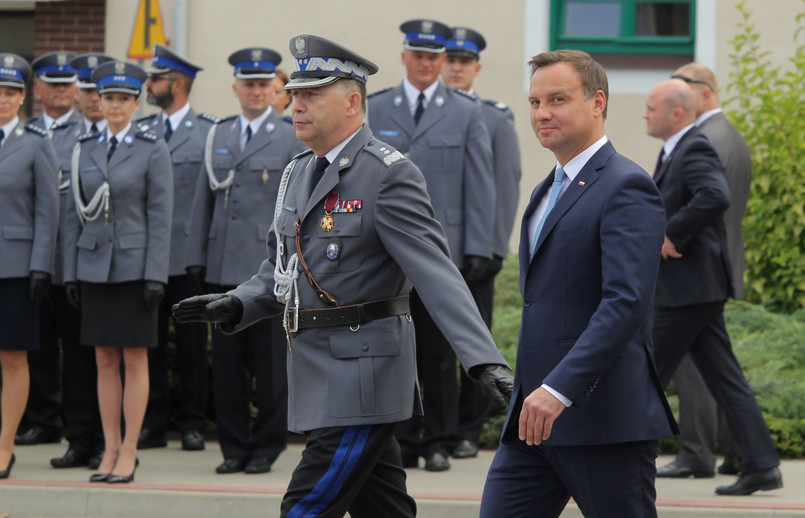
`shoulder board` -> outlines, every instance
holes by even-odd
[[[307,155],[312,153],[312,149],[308,148],[303,151],[299,153],[293,157],[293,160],[299,159]]]
[[[198,113],[196,118],[203,120],[216,124],[221,120],[220,118],[211,114],[205,113]]]
[[[230,116],[224,117],[217,120],[216,124],[219,124],[236,119],[240,115],[232,115]]]
[[[403,154],[393,147],[378,140],[373,138],[367,144],[364,148],[365,150],[376,157],[384,163],[387,167],[398,161],[402,160],[406,158]]]
[[[139,131],[135,133],[135,137],[144,140],[151,142],[155,142],[160,139],[159,138],[156,134],[147,132]]]
[[[78,137],[78,142],[83,142],[91,140],[97,138],[99,132],[94,133],[90,132],[82,135]]]
[[[510,109],[505,103],[501,102],[499,102],[487,99],[484,99],[482,102],[487,105],[491,106],[501,111],[509,111]]]
[[[478,100],[477,97],[476,97],[469,93],[463,90],[454,87],[448,86],[446,86],[447,90],[456,93],[460,94],[465,97],[474,101]]]
[[[30,132],[34,133],[42,137],[48,137],[48,133],[47,131],[40,128],[29,123],[30,124],[26,124],[25,129]]]
[[[51,127],[51,131],[58,130],[70,127],[71,126],[77,122],[78,121],[66,121],[68,122],[58,123],[58,124]]]
[[[159,115],[157,114],[150,114],[142,117],[137,118],[134,122],[140,123],[146,121],[148,121],[157,117]]]
[[[367,95],[367,99],[387,92],[393,89],[393,87],[389,87],[372,93]]]

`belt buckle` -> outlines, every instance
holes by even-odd
[[[298,306],[293,306],[295,307],[290,307],[286,313],[285,318],[283,323],[287,333],[294,333],[298,332],[299,312]]]

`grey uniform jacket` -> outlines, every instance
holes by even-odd
[[[169,267],[169,276],[185,275],[185,262],[187,255],[187,246],[191,225],[191,211],[195,190],[197,185],[203,159],[205,141],[210,128],[220,119],[207,114],[197,114],[191,107],[182,122],[174,131],[170,140],[167,144],[171,157],[174,182],[174,196]],[[141,131],[148,131],[165,138],[160,113],[138,119],[137,124]]]
[[[427,182],[427,188],[437,219],[444,227],[453,261],[461,269],[465,254],[491,258],[492,254],[496,196],[489,135],[483,120],[481,103],[463,93],[440,83],[417,125],[411,116],[402,83],[394,88],[374,93],[368,97],[368,115],[369,125],[379,138],[398,149],[420,169]]]
[[[78,165],[79,186],[72,182],[71,189],[79,191],[85,204],[89,201],[106,179],[109,183],[110,195],[108,218],[102,213],[82,226],[76,211],[74,196],[67,197],[69,217],[63,226],[64,282],[117,283],[139,280],[167,283],[173,196],[173,185],[170,158],[165,142],[154,134],[141,132],[132,124],[130,131],[118,146],[107,166],[107,148],[106,133],[86,135],[80,138],[74,152],[80,153]]]
[[[509,249],[509,241],[513,228],[519,201],[519,184],[521,176],[521,167],[519,143],[515,130],[514,117],[510,108],[503,103],[487,100],[482,100],[482,111],[484,119],[491,141],[496,198],[493,234],[493,254],[503,258],[507,256]]]
[[[13,131],[6,135],[0,148],[0,226],[2,233],[0,244],[0,278],[16,278],[29,277],[31,270],[53,274],[55,248],[59,217],[58,200],[58,165],[52,144],[43,130],[19,123]]]
[[[751,154],[744,139],[729,122],[723,113],[716,113],[702,123],[699,129],[708,139],[715,150],[724,168],[724,173],[730,192],[730,205],[724,214],[728,250],[733,278],[734,297],[740,300],[744,295],[744,285],[743,278],[745,261],[742,228],[742,221],[750,192],[752,169]]]
[[[58,166],[56,173],[59,183],[59,208],[60,212],[59,223],[60,228],[67,219],[67,197],[72,195],[69,187],[70,183],[70,165],[72,152],[79,137],[84,133],[83,116],[76,109],[65,122],[54,125],[49,129],[45,127],[43,116],[30,119],[29,124],[34,125],[48,132],[50,136],[56,155]],[[57,238],[53,284],[62,285],[62,275],[63,271],[60,239]],[[61,235],[61,229],[58,234]]]
[[[338,305],[348,305],[406,295],[412,281],[433,317],[457,353],[465,369],[481,364],[506,364],[481,319],[464,281],[448,256],[447,242],[440,224],[435,220],[421,171],[392,147],[375,139],[365,124],[328,168],[309,200],[308,195],[313,159],[311,151],[300,156],[293,169],[277,227],[286,251],[282,264],[296,251],[294,223],[300,218],[300,240],[303,256],[318,284],[335,298]],[[417,381],[413,323],[407,314],[374,320],[355,327],[343,326],[302,329],[290,335],[290,351],[287,357],[289,392],[289,429],[299,432],[334,426],[396,422],[422,412]],[[228,331],[237,331],[283,310],[273,293],[277,243],[272,226],[268,241],[268,256],[255,276],[229,293],[242,301],[244,309],[241,322]],[[339,196],[339,206],[360,207],[352,212],[333,211],[334,227],[328,232],[321,228],[325,200],[331,191]],[[297,280],[302,308],[324,308],[304,274]]]
[[[224,181],[230,171],[234,171],[234,179],[227,196],[226,190],[211,190],[205,164],[201,166],[194,197],[186,266],[202,266],[206,268],[206,282],[224,286],[235,286],[251,277],[265,258],[265,241],[272,217],[282,171],[295,155],[304,149],[304,145],[296,139],[294,129],[273,110],[241,152],[240,147],[240,118],[236,116],[225,118],[216,125],[212,149],[208,149],[217,181]]]

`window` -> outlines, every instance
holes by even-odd
[[[678,55],[692,56],[694,52],[695,34],[695,0],[551,0],[551,49],[570,48],[587,51],[592,54],[619,55],[627,54]]]

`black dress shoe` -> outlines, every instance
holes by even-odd
[[[731,455],[725,458],[722,464],[718,466],[717,471],[719,474],[730,475],[736,475],[740,473],[741,462],[741,458],[739,456]]]
[[[221,474],[227,474],[241,472],[244,470],[246,463],[245,459],[235,458],[228,458],[221,464],[216,468],[216,473]]]
[[[53,468],[68,468],[79,467],[88,465],[90,455],[83,451],[70,447],[62,457],[52,458],[50,462]]]
[[[248,474],[253,474],[266,473],[271,471],[272,462],[268,459],[264,457],[252,457],[247,463],[245,467],[244,472]]]
[[[104,455],[104,450],[99,450],[94,453],[88,460],[87,464],[88,468],[93,470],[97,470],[101,463]]]
[[[453,451],[453,457],[459,459],[470,458],[477,457],[478,453],[478,446],[475,442],[468,440],[464,439],[464,440],[459,441]]]
[[[697,470],[679,463],[676,459],[668,464],[658,469],[656,476],[660,478],[687,478],[691,476],[695,478],[712,478],[716,475],[713,470]]]
[[[110,475],[109,473],[94,473],[96,474],[91,475],[89,479],[89,482],[93,483],[106,482],[108,479]]]
[[[737,481],[731,485],[717,487],[715,491],[717,495],[749,495],[759,490],[766,491],[781,488],[783,487],[782,476],[778,466],[764,471],[757,473],[739,475]]]
[[[187,431],[182,434],[182,450],[189,451],[199,451],[205,449],[205,444],[203,435],[197,431]]]
[[[134,475],[136,470],[139,465],[139,460],[137,457],[135,460],[135,466],[130,475],[114,475],[111,473],[109,473],[106,482],[110,484],[127,483],[131,483],[134,479]]]
[[[145,428],[143,428],[139,434],[137,448],[140,449],[148,449],[166,447],[167,445],[166,434]]]
[[[425,457],[425,470],[435,472],[446,471],[450,469],[450,464],[447,459],[446,455],[439,451],[437,451],[430,454]]]
[[[37,426],[33,426],[25,432],[16,436],[14,441],[16,445],[31,445],[40,444],[59,443],[61,440],[61,435],[58,430]]]
[[[11,458],[8,465],[5,470],[1,471],[0,472],[0,479],[5,479],[9,478],[11,471],[16,459],[14,454],[12,454]]]

